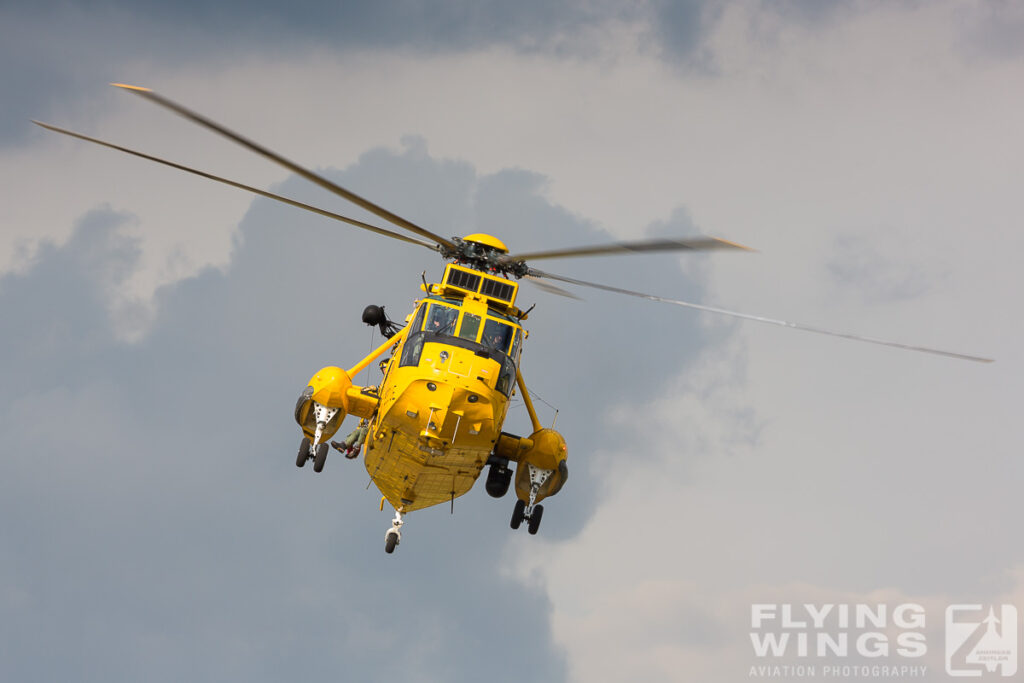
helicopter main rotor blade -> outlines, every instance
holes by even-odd
[[[564,289],[547,282],[542,278],[528,274],[523,277],[535,286],[549,293],[577,300],[582,300],[580,297]]]
[[[436,245],[338,214],[279,195],[164,159],[82,134],[38,121],[32,120],[33,123],[45,129],[89,142],[158,163],[265,197],[379,234],[409,243],[416,244],[437,251]]]
[[[127,90],[147,99],[231,140],[337,195],[342,197],[375,215],[397,226],[454,250],[458,249],[454,243],[409,221],[305,168],[191,110],[164,97],[147,88],[117,83],[112,83],[113,86]]]
[[[964,360],[986,363],[993,362],[993,359],[926,347],[906,344],[835,331],[797,323],[758,316],[667,298],[549,273],[530,268],[528,274],[540,278],[546,278],[568,283],[641,298],[653,301],[681,306],[703,311],[721,314],[752,321],[767,323],[799,330],[892,347],[934,354]]]
[[[527,262],[542,259],[633,253],[696,250],[701,251],[728,249],[754,250],[741,244],[721,239],[704,237],[687,239],[665,238],[641,241],[621,242],[557,250],[551,250],[505,256],[502,261]]]

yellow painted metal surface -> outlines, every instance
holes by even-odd
[[[378,408],[379,402],[379,397],[370,389],[366,389],[359,387],[352,387],[347,391],[349,409],[349,413],[354,416],[363,419],[368,419],[372,417]]]
[[[329,365],[317,372],[311,379],[296,408],[296,418],[307,438],[314,440],[316,425],[313,402],[317,402],[326,407],[339,410],[336,415],[329,421],[321,435],[321,441],[327,441],[337,432],[348,411],[348,400],[347,393],[352,387],[351,379],[343,369]]]
[[[533,442],[531,439],[503,433],[496,444],[494,451],[495,455],[503,458],[507,458],[510,462],[518,462],[523,454],[530,450],[533,446]]]
[[[436,341],[424,342],[419,364],[400,367],[401,348],[392,361],[381,387],[378,414],[372,423],[364,452],[364,463],[375,484],[394,507],[410,511],[449,501],[471,489],[496,443],[509,406],[508,398],[495,388],[501,368],[500,364],[469,349]]]
[[[520,456],[515,479],[516,496],[525,501],[529,499],[530,487],[530,479],[527,465],[531,464],[538,468],[554,472],[540,489],[536,498],[537,502],[557,492],[564,482],[565,469],[564,464],[567,459],[567,444],[560,433],[552,429],[545,428],[535,432],[529,436],[534,445]]]
[[[329,408],[339,408],[347,411],[347,391],[352,385],[350,375],[338,367],[330,366],[322,369],[310,379],[309,386],[313,388],[311,399]]]
[[[475,233],[462,238],[466,242],[472,242],[490,247],[502,253],[508,253],[508,249],[502,241],[491,235],[483,233]]]

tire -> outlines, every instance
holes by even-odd
[[[309,451],[311,443],[308,438],[303,438],[300,444],[296,460],[296,465],[300,468],[304,466],[309,457]]]
[[[528,525],[528,533],[534,536],[538,531],[544,510],[543,505],[535,505]]]
[[[385,548],[385,552],[389,554],[393,553],[395,549],[398,544],[398,535],[394,533],[388,533],[386,536]]]
[[[514,509],[510,524],[511,528],[515,530],[519,528],[524,519],[526,503],[522,500],[517,500]]]
[[[315,452],[314,467],[314,471],[318,473],[322,471],[324,467],[329,447],[328,443],[320,443],[316,448]]]
[[[487,478],[485,484],[485,490],[491,497],[500,498],[506,494],[510,485],[512,475],[512,471],[506,467],[500,467],[492,464],[489,468]]]

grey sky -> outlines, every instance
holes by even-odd
[[[296,13],[268,3],[236,22],[235,5],[108,2],[0,7],[0,84],[7,94],[0,118],[0,379],[0,615],[0,678],[7,680],[385,680],[748,680],[750,603],[919,601],[929,608],[930,680],[942,680],[942,613],[951,601],[1024,602],[1018,495],[1024,479],[1018,422],[1020,248],[1020,52],[1012,48],[1021,13],[1010,3],[644,3],[624,12],[614,3],[480,3],[299,5]],[[333,459],[320,477],[292,465],[298,436],[290,408],[310,374],[326,364],[353,364],[373,343],[358,314],[372,301],[400,318],[418,292],[419,272],[440,273],[437,256],[34,129],[28,117],[65,125],[356,216],[345,204],[104,83],[115,79],[156,87],[444,236],[488,230],[519,251],[652,235],[708,234],[751,244],[761,253],[551,262],[545,270],[747,312],[997,357],[993,366],[978,366],[720,319],[589,290],[578,303],[523,286],[522,303],[536,302],[522,368],[528,385],[560,410],[557,427],[569,438],[571,478],[534,538],[507,529],[512,499],[494,501],[479,487],[455,504],[410,516],[401,550],[389,558],[381,548],[388,522],[360,464]],[[519,406],[506,428],[528,429]]]
[[[126,62],[151,61],[169,65],[197,65],[214,60],[242,58],[257,45],[265,54],[286,53],[322,48],[341,53],[369,49],[392,49],[413,53],[453,53],[502,44],[528,52],[575,54],[587,48],[571,38],[584,28],[617,19],[635,19],[648,13],[641,7],[631,11],[609,2],[522,3],[445,1],[441,2],[327,2],[312,0],[289,3],[268,2],[239,4],[199,2],[169,3],[112,0],[108,2],[37,3],[1,8],[0,53],[4,66],[0,87],[11,94],[0,119],[0,141],[9,144],[23,142],[29,130],[24,123],[52,107],[87,95],[99,85],[114,78]]]
[[[589,33],[617,23],[636,24],[648,49],[672,64],[704,73],[716,69],[714,55],[703,43],[730,3],[695,0],[655,0],[626,4],[601,0],[567,0],[563,2],[471,2],[467,0],[354,2],[297,1],[286,5],[278,2],[229,3],[108,0],[95,2],[48,2],[9,4],[0,8],[0,56],[6,67],[0,73],[0,85],[9,95],[0,118],[0,144],[22,144],[28,134],[24,121],[93,93],[97,86],[123,70],[126,63],[151,62],[169,66],[197,66],[212,61],[244,59],[254,47],[271,56],[321,49],[339,53],[367,50],[393,50],[409,54],[462,53],[501,46],[526,54],[540,53],[559,59],[593,58],[601,52],[600,34]],[[989,2],[963,25],[964,48],[1000,57],[1012,56],[1024,23],[1012,6]],[[747,28],[752,43],[777,40],[776,12],[787,22],[821,24],[856,14],[854,2],[791,2],[750,4],[754,19]]]

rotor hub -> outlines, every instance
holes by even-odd
[[[508,250],[504,243],[493,236],[481,233],[477,233],[461,238],[456,236],[451,238],[454,248],[441,244],[439,250],[443,257],[461,265],[465,265],[484,272],[499,273],[506,276],[511,275],[517,278],[523,278],[528,272],[528,267],[524,261],[509,259]]]

